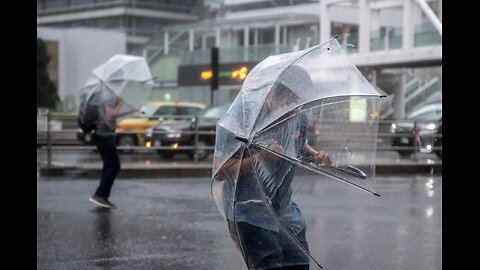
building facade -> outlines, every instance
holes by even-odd
[[[114,55],[126,53],[126,34],[122,32],[116,31],[86,28],[79,28],[59,29],[48,27],[37,27],[37,37],[42,39],[46,44],[48,53],[51,59],[47,67],[50,77],[57,86],[57,93],[60,99],[61,103],[59,110],[66,112],[77,112],[78,93],[80,89],[85,83],[91,74],[92,69],[104,62]]]
[[[381,1],[366,0],[346,1],[341,0],[297,1],[226,0],[222,1],[211,1],[206,9],[207,19],[194,23],[168,26],[155,34],[143,49],[143,55],[149,60],[153,73],[161,79],[152,99],[161,99],[170,98],[211,103],[211,94],[208,85],[197,78],[197,84],[185,84],[183,77],[193,75],[182,71],[197,68],[199,73],[208,69],[211,47],[219,47],[220,72],[233,74],[234,70],[254,65],[272,54],[285,53],[304,49],[336,36],[347,52],[351,60],[374,85],[388,94],[384,108],[391,109],[382,115],[401,118],[405,115],[405,110],[411,110],[434,96],[441,96],[442,0],[403,0]],[[220,84],[220,91],[214,91],[213,103],[217,104],[231,101],[237,94],[241,87],[241,80],[237,84],[229,83]]]
[[[127,53],[132,54],[138,54],[140,49],[154,33],[158,32],[163,27],[170,24],[174,24],[197,21],[202,11],[202,0],[37,0],[37,26],[46,26],[59,28],[80,27],[86,27],[113,30],[117,30],[125,33],[127,38],[126,43]]]

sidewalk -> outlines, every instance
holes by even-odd
[[[122,160],[122,168],[118,177],[152,178],[150,177],[211,177],[211,173],[212,167],[211,160],[199,162],[177,161],[149,161],[151,160],[136,161]],[[412,158],[399,158],[395,152],[380,152],[377,154],[376,171],[376,175],[413,174],[433,174],[438,175],[442,173],[442,161],[429,154],[423,154],[419,153],[416,161]],[[45,176],[70,176],[93,177],[98,177],[102,167],[101,161],[95,161],[72,163],[56,161],[52,161],[49,167],[45,161],[39,161],[37,164],[40,175]]]

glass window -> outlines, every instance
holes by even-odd
[[[160,106],[162,107],[158,108],[154,115],[177,115],[177,107],[173,106]]]
[[[181,115],[197,115],[200,109],[199,108],[191,107],[179,107],[178,114]]]
[[[152,104],[149,104],[142,106],[141,110],[146,116],[150,116],[153,115],[153,114],[157,108],[157,105]]]
[[[227,111],[230,106],[230,104],[226,105],[214,107],[213,107],[205,111],[204,110],[203,117],[208,118],[216,118],[218,119],[222,117]]]

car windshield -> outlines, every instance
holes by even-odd
[[[154,104],[147,104],[141,107],[141,112],[143,112],[146,116],[150,116],[154,113],[158,106]]]
[[[213,107],[210,108],[205,110],[201,115],[203,118],[218,119],[222,117],[227,111],[230,106],[230,104],[224,104],[224,105]]]

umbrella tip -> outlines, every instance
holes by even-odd
[[[379,197],[380,197],[380,194],[374,193],[373,194],[375,195]]]

